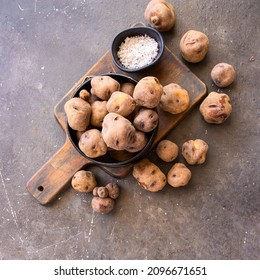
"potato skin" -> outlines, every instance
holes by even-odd
[[[167,180],[168,184],[175,188],[178,187],[184,186],[188,184],[190,180],[192,175],[190,170],[182,163],[175,163],[169,171],[167,175]]]
[[[139,162],[135,164],[134,163],[133,172],[133,177],[137,180],[139,185],[146,190],[152,192],[157,192],[163,189],[166,184],[166,177],[163,172],[159,169],[160,168],[147,159],[144,159]]]
[[[133,98],[137,104],[150,109],[155,108],[160,102],[161,96],[163,93],[163,86],[162,86],[157,78],[152,76],[148,76],[143,78],[139,81],[135,87],[133,94]]]
[[[69,126],[74,130],[79,131],[85,131],[87,128],[90,122],[91,112],[91,107],[89,103],[80,98],[76,97],[74,97],[67,101],[64,106],[65,113],[66,113]]]
[[[121,91],[125,93],[131,95],[129,96],[133,96],[133,95],[135,84],[134,84],[130,82],[124,82],[126,83],[122,83],[120,88],[120,92]]]
[[[220,63],[216,65],[215,65],[212,70],[211,73],[211,78],[215,84],[219,87],[226,87],[233,83],[236,77],[236,73],[235,70],[232,65],[225,63]]]
[[[196,63],[202,61],[206,55],[208,51],[209,47],[209,40],[207,36],[203,33],[199,31],[193,30],[188,30],[183,36],[180,41],[180,47],[181,53],[184,59],[189,62],[194,63]]]
[[[91,204],[94,211],[103,214],[107,214],[113,210],[114,206],[115,203],[113,199],[109,197],[102,198],[97,196],[94,196],[92,199],[92,200]]]
[[[170,30],[174,25],[175,23],[175,11],[173,5],[163,0],[151,0],[148,4],[145,10],[144,16],[149,25],[154,28],[161,32],[165,32]]]
[[[90,129],[83,133],[81,136],[78,144],[81,151],[87,156],[91,158],[96,158],[103,155],[107,153],[107,147],[102,137],[102,136],[101,132],[97,129]]]
[[[230,101],[230,99],[228,95],[224,93],[211,92],[204,100],[201,104],[199,108],[199,110],[202,115],[204,119],[207,123],[222,124],[230,115],[232,111],[232,107]]]
[[[100,128],[101,127],[102,127],[103,120],[106,114],[108,113],[106,105],[107,105],[107,101],[94,101],[91,105],[92,112],[90,122],[92,126]]]
[[[137,129],[144,132],[149,132],[153,130],[157,127],[159,121],[159,117],[156,111],[149,109],[143,108],[139,110],[139,111],[135,116],[134,121],[133,119],[133,124],[135,127]]]
[[[80,192],[92,192],[95,187],[96,187],[97,183],[93,173],[90,171],[81,170],[77,172],[76,172],[72,178],[71,184],[74,189]]]
[[[103,100],[108,100],[113,92],[116,91],[118,91],[120,88],[120,84],[116,80],[109,76],[96,76],[91,79],[91,93]]]
[[[190,140],[186,142],[182,145],[182,154],[185,159],[190,165],[199,164],[203,164],[206,160],[206,156],[208,149],[208,144],[204,141],[200,139],[195,139],[197,140]]]
[[[113,92],[107,103],[106,107],[108,112],[113,112],[125,117],[129,116],[135,109],[136,105],[134,99],[128,94],[120,91],[116,91],[114,92]]]
[[[145,133],[140,131],[136,131],[135,134],[135,136],[133,142],[126,147],[125,150],[132,153],[138,152],[142,150],[146,145],[148,141],[147,137]]]
[[[176,144],[169,140],[165,139],[166,140],[161,140],[158,144],[156,150],[156,152],[159,158],[166,162],[171,162],[175,160],[177,158],[178,154],[178,147]]]
[[[189,106],[190,102],[189,94],[187,90],[184,89],[179,85],[175,83],[170,84],[163,87],[164,92],[161,97],[160,104],[160,106],[163,110],[172,114],[177,114],[181,113],[186,110]]]
[[[102,135],[105,142],[107,146],[115,150],[123,150],[134,141],[135,135],[135,129],[131,122],[127,119],[120,115],[115,113],[108,113],[105,117],[103,121],[102,128]]]

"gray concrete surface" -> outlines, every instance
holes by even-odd
[[[179,45],[180,37],[189,29],[197,29],[207,34],[211,43],[210,50],[204,62],[194,65],[184,62],[207,86],[209,91],[218,90],[210,79],[210,71],[215,64],[223,61],[232,64],[237,69],[237,80],[233,85],[223,90],[229,94],[233,105],[233,113],[229,120],[219,126],[205,124],[197,108],[175,129],[167,136],[180,146],[188,139],[202,138],[209,143],[208,161],[202,166],[192,166],[193,177],[188,187],[173,190],[168,184],[161,193],[149,193],[141,189],[131,175],[119,180],[112,178],[96,167],[91,168],[100,184],[111,181],[116,182],[121,186],[121,195],[113,212],[106,216],[93,213],[90,204],[92,196],[78,193],[70,188],[55,202],[46,207],[41,205],[25,191],[25,185],[30,178],[64,143],[64,133],[54,118],[53,111],[54,106],[109,48],[113,35],[134,23],[143,21],[143,14],[147,1],[67,0],[19,0],[15,1],[1,0],[0,19],[0,128],[0,259],[260,259],[260,195],[259,172],[259,120],[260,2],[256,0],[206,0],[170,1],[176,7],[177,21],[173,30],[163,35],[166,45],[180,58]],[[149,157],[158,163],[161,169],[167,173],[171,166],[158,160],[153,150]],[[184,162],[181,156],[177,160]]]

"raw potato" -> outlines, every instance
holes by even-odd
[[[134,99],[137,104],[151,109],[156,107],[160,102],[161,97],[163,93],[163,86],[162,86],[157,78],[152,76],[148,76],[143,78],[139,81],[135,87],[134,91],[133,96]]]
[[[144,132],[149,132],[153,130],[157,127],[159,121],[159,117],[156,111],[155,111],[151,109],[142,108],[136,115],[133,121],[133,124],[135,127],[137,129]]]
[[[90,97],[90,93],[85,89],[82,89],[79,93],[79,97],[85,101],[89,102]]]
[[[135,138],[135,129],[131,122],[127,119],[120,115],[115,113],[108,113],[105,117],[103,121],[102,130],[102,135],[105,142],[107,146],[115,150],[123,150],[133,142]]]
[[[148,141],[147,137],[145,133],[140,131],[136,131],[135,134],[135,136],[133,142],[124,149],[127,151],[133,153],[140,151],[145,147]]]
[[[96,76],[91,79],[91,93],[103,100],[108,100],[113,92],[116,91],[120,90],[120,84],[116,80],[109,76]]]
[[[166,184],[166,177],[163,172],[159,169],[160,168],[147,159],[144,159],[139,162],[135,164],[134,163],[133,172],[133,176],[138,182],[141,187],[148,191],[153,192],[157,192],[163,189]]]
[[[105,155],[107,152],[107,147],[102,137],[101,132],[97,129],[90,129],[83,133],[79,141],[79,147],[82,152],[87,156],[91,158],[96,158],[100,156]]]
[[[100,187],[98,187],[97,190],[97,196],[103,198],[108,197],[108,195],[109,193],[107,188],[102,186]]]
[[[161,140],[158,144],[156,150],[156,152],[159,158],[166,162],[171,162],[175,160],[177,158],[178,154],[178,147],[176,144],[169,140],[165,139],[166,140]]]
[[[189,107],[190,101],[189,95],[188,91],[184,89],[179,85],[175,83],[170,84],[163,87],[164,92],[161,97],[160,105],[163,110],[172,114],[178,114],[183,112]]]
[[[87,128],[90,122],[91,112],[91,107],[89,103],[80,98],[76,97],[74,97],[67,101],[64,106],[64,109],[67,116],[69,126],[74,130],[79,131],[85,131]]]
[[[190,165],[199,164],[203,164],[206,160],[206,156],[208,149],[208,144],[204,141],[200,139],[195,139],[197,140],[190,140],[184,143],[182,147],[182,154],[185,159]]]
[[[119,186],[115,183],[109,183],[105,186],[108,191],[108,196],[113,199],[117,199],[119,197],[120,191]]]
[[[71,183],[73,188],[78,191],[81,192],[92,192],[93,190],[96,186],[97,185],[96,180],[93,173],[90,171],[81,170],[77,172],[76,172],[73,177]]]
[[[232,107],[230,101],[230,99],[228,95],[224,93],[211,92],[204,100],[201,104],[199,108],[200,112],[207,123],[221,124],[222,123],[229,117],[232,111]]]
[[[133,92],[134,90],[135,84],[128,82],[124,82],[126,83],[122,83],[120,88],[120,92],[121,91],[130,95],[131,96],[133,96]]]
[[[148,4],[145,11],[144,16],[149,25],[154,28],[161,32],[164,32],[169,30],[174,26],[175,22],[175,13],[174,8],[171,4],[166,1],[162,0],[153,0],[148,3]]]
[[[109,197],[102,198],[97,196],[94,196],[91,203],[94,211],[103,214],[107,214],[113,210],[114,206],[115,203],[113,199]]]
[[[115,91],[111,96],[107,102],[107,108],[108,112],[113,112],[125,117],[129,116],[135,109],[136,105],[134,100],[129,94],[119,91]]]
[[[211,77],[214,83],[219,87],[226,87],[233,83],[236,77],[236,73],[232,65],[225,63],[220,63],[216,65],[215,65],[212,70],[211,73]]]
[[[185,33],[181,39],[180,43],[180,47],[181,53],[184,59],[188,61],[188,62],[195,63],[202,61],[206,55],[208,51],[209,47],[209,40],[207,36],[203,33],[199,31],[193,30],[189,30],[189,31]]]
[[[167,175],[167,183],[173,187],[179,187],[184,186],[188,184],[191,178],[191,171],[182,163],[177,163],[173,165],[173,166],[169,171]]]
[[[92,126],[100,128],[101,127],[102,127],[103,120],[106,114],[108,113],[107,108],[107,101],[96,101],[92,103],[91,106],[92,111],[91,118],[90,122]]]

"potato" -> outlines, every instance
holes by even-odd
[[[114,206],[115,203],[113,199],[109,197],[102,198],[97,196],[94,196],[92,199],[92,200],[91,204],[94,211],[103,214],[107,214],[113,210]]]
[[[97,184],[94,174],[90,171],[81,170],[77,172],[76,172],[73,177],[71,183],[72,187],[76,190],[80,192],[92,192],[94,188],[95,188]]]
[[[133,142],[126,147],[125,150],[134,153],[140,151],[145,147],[148,141],[147,137],[145,133],[140,131],[136,131],[135,134],[135,136]]]
[[[160,102],[161,96],[163,93],[163,86],[162,86],[157,78],[152,76],[148,76],[143,78],[139,81],[135,87],[133,94],[133,98],[137,104],[150,109],[155,108]]]
[[[169,171],[167,175],[167,183],[173,187],[179,187],[184,186],[188,184],[190,180],[192,175],[190,170],[182,163],[175,163]]]
[[[206,159],[206,155],[208,150],[208,144],[204,141],[200,139],[195,139],[197,140],[190,140],[186,142],[182,145],[182,154],[186,161],[191,165],[198,164],[202,164],[204,163]]]
[[[79,93],[79,97],[84,100],[84,101],[89,102],[90,97],[90,93],[85,89],[82,89]]]
[[[166,177],[163,172],[159,169],[160,168],[147,159],[144,159],[139,162],[135,164],[134,163],[133,172],[133,176],[138,182],[141,187],[148,191],[153,192],[157,192],[163,189],[166,184]]]
[[[115,183],[108,183],[105,187],[108,191],[108,196],[113,199],[117,199],[118,198],[120,193],[120,189],[118,185]]]
[[[166,140],[161,140],[158,144],[156,150],[156,152],[159,158],[166,162],[171,162],[177,158],[178,154],[178,147],[176,144],[169,140],[165,139]]]
[[[81,151],[87,156],[91,158],[96,158],[100,156],[105,155],[107,152],[107,147],[102,137],[102,136],[101,132],[97,129],[90,129],[83,133],[81,137],[80,136],[79,144],[78,144]]]
[[[76,97],[74,97],[67,101],[64,106],[64,109],[67,116],[69,126],[74,130],[81,131],[85,131],[87,128],[90,122],[91,112],[91,107],[89,103],[80,98]]]
[[[228,95],[224,93],[211,92],[204,100],[201,104],[199,108],[199,110],[203,117],[206,122],[209,123],[220,124],[224,122],[230,115],[232,111],[232,107],[230,101],[230,99]]]
[[[143,108],[139,110],[139,111],[135,116],[134,121],[133,119],[133,124],[135,127],[137,129],[144,132],[149,132],[153,130],[157,127],[159,121],[159,117],[156,111],[149,109]]]
[[[113,112],[125,117],[129,116],[135,109],[136,105],[134,100],[131,96],[126,93],[119,91],[115,91],[111,96],[107,102],[107,106],[106,104],[107,110],[109,112]]]
[[[100,128],[101,127],[102,127],[103,120],[106,114],[108,113],[107,108],[107,101],[96,101],[91,104],[91,106],[92,112],[90,122],[92,126]]]
[[[202,61],[206,55],[208,51],[209,47],[209,40],[207,36],[203,33],[199,31],[194,30],[190,30],[184,34],[180,41],[180,47],[181,53],[184,59],[189,62],[194,63],[196,63]]]
[[[164,32],[169,30],[174,26],[175,22],[175,13],[174,8],[171,4],[166,1],[162,0],[151,0],[148,4],[145,10],[144,16],[149,25],[154,28],[161,32]]]
[[[127,119],[120,115],[116,113],[108,113],[105,117],[103,121],[102,128],[102,135],[105,142],[107,146],[113,149],[118,150],[123,150],[133,142],[135,138],[135,129],[131,122]]]
[[[116,80],[109,76],[96,76],[91,79],[91,93],[103,100],[108,100],[113,92],[116,91],[118,91],[120,88],[120,84]]]
[[[189,106],[190,102],[189,94],[187,90],[184,89],[179,85],[175,83],[171,83],[163,87],[164,92],[163,93],[161,97],[160,104],[160,106],[163,110],[172,114],[177,114],[181,113],[186,110]]]
[[[212,70],[211,73],[211,77],[214,83],[219,87],[226,87],[233,83],[236,77],[236,73],[232,65],[225,63],[220,63],[216,65],[215,65]]]
[[[131,96],[133,96],[133,92],[134,90],[135,84],[134,84],[130,82],[124,82],[126,83],[122,83],[120,88],[120,92],[121,91],[130,95]]]

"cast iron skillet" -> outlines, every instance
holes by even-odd
[[[148,141],[145,147],[139,152],[135,153],[133,157],[127,160],[123,161],[118,161],[110,156],[108,152],[103,156],[96,158],[89,158],[79,149],[78,145],[78,141],[76,137],[76,131],[69,127],[67,119],[66,122],[69,139],[72,144],[79,153],[84,157],[89,160],[94,164],[101,166],[108,167],[121,167],[126,166],[138,160],[142,157],[148,152],[152,145],[157,132],[158,125],[152,132],[146,134],[148,138]],[[130,82],[136,85],[137,81],[130,77],[122,74],[114,73],[110,73],[106,74],[101,74],[104,75],[109,76],[116,80],[120,83]],[[91,86],[91,77],[78,87],[72,97],[79,97],[79,94],[82,89],[85,89],[90,92]]]

